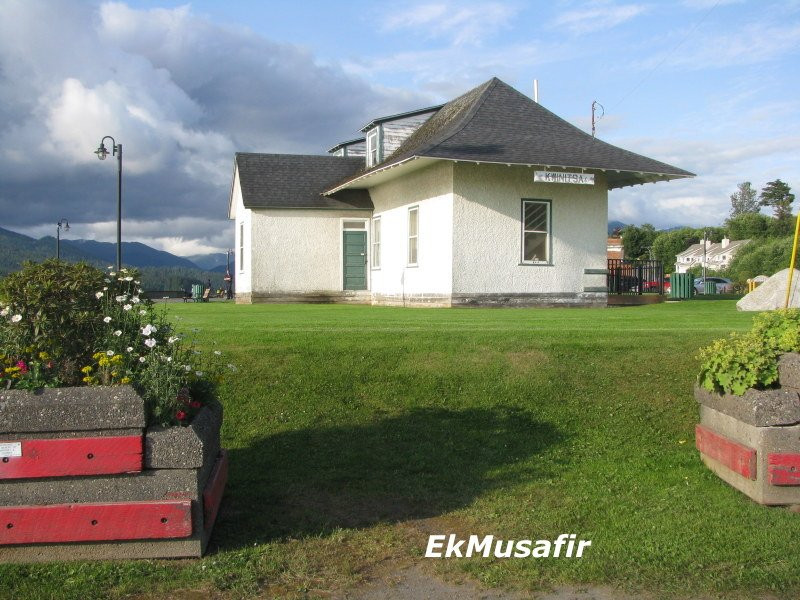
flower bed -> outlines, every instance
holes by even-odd
[[[696,428],[696,444],[703,462],[722,479],[757,502],[772,505],[800,504],[800,353],[796,352],[800,338],[800,311],[778,311],[761,315],[755,319],[753,331],[743,336],[718,341],[700,354],[704,361],[694,395],[700,406],[700,423]]]
[[[90,266],[52,261],[30,265],[0,281],[0,560],[13,561],[74,559],[200,556],[204,552],[218,509],[227,476],[227,456],[220,446],[221,407],[215,399],[215,386],[221,380],[220,351],[203,353],[187,342],[141,293],[135,271],[102,272]]]

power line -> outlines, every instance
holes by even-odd
[[[699,27],[719,4],[721,0],[717,0],[713,6],[712,5],[685,35],[676,46],[666,53],[662,59],[635,84],[633,88],[620,99],[617,103],[612,106],[611,111],[620,105],[630,96],[659,68],[663,65],[666,60],[680,48],[683,44]]]

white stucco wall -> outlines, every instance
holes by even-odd
[[[584,269],[606,269],[607,213],[607,188],[604,175],[597,173],[594,186],[565,184],[533,183],[534,169],[522,166],[457,163],[454,168],[453,221],[453,294],[560,294],[583,293],[585,289],[606,286],[605,275],[585,275]],[[523,265],[521,258],[521,202],[523,198],[551,200],[552,244],[551,265]]]
[[[243,204],[238,169],[235,169],[231,194],[229,217],[234,221],[235,234],[234,283],[234,291],[237,295],[250,293],[252,288],[251,283],[251,254],[250,237],[252,217],[252,210],[246,209]],[[242,262],[240,249],[241,237],[240,232],[244,229],[244,259]]]
[[[381,218],[381,268],[371,270],[371,290],[376,301],[402,303],[405,298],[415,296],[423,302],[437,303],[437,297],[449,296],[452,290],[452,252],[453,236],[452,217],[453,197],[452,193],[453,163],[443,161],[389,182],[370,188],[370,194],[375,208],[373,216]],[[418,255],[417,266],[408,266],[408,208],[418,205]]]
[[[266,296],[290,296],[312,294],[326,294],[343,291],[342,220],[361,220],[370,218],[370,211],[291,209],[257,209],[252,211],[251,227],[252,237],[251,246],[253,279],[251,288],[253,300]]]

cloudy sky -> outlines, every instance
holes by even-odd
[[[133,0],[129,2],[0,0],[0,226],[34,236],[54,235],[56,221],[65,216],[73,227],[67,237],[115,240],[116,161],[99,162],[93,153],[103,135],[112,135],[124,148],[123,236],[183,255],[223,250],[232,245],[233,225],[225,218],[235,151],[319,154],[340,141],[358,136],[360,127],[374,117],[443,102],[495,76],[529,95],[538,78],[542,105],[589,131],[592,100],[605,107],[596,132],[601,139],[698,173],[698,178],[611,191],[609,218],[658,226],[718,224],[726,218],[737,182],[748,180],[757,188],[778,177],[799,191],[800,181],[800,0],[677,0],[663,1],[563,0],[507,1],[437,0],[385,3],[357,0],[342,2]]]

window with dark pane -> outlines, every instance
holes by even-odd
[[[550,242],[549,238],[550,218],[550,203],[545,201],[539,201],[523,200],[523,234],[522,238],[523,250],[523,263],[550,263]]]

